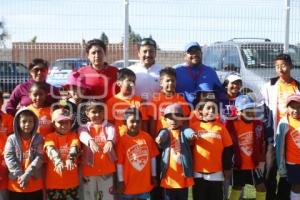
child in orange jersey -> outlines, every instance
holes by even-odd
[[[123,68],[118,71],[117,84],[120,88],[120,92],[112,97],[107,101],[108,120],[115,125],[119,136],[125,135],[126,131],[126,127],[123,123],[125,110],[132,107],[137,108],[142,114],[142,130],[148,130],[148,115],[147,106],[143,105],[142,98],[134,95],[134,89],[136,77],[133,71],[127,68]]]
[[[0,134],[3,134],[7,135],[7,136],[13,132],[13,117],[10,115],[6,113],[1,110],[4,100],[3,97],[3,94],[0,90]]]
[[[7,136],[13,131],[12,129],[13,119],[14,118],[9,115],[0,111],[0,200],[4,200],[9,199],[8,194],[7,186],[8,178],[8,172],[7,167],[4,160],[4,148],[7,138]],[[3,95],[1,91],[0,94],[0,110],[3,104]]]
[[[117,154],[118,158],[117,165],[117,171],[119,184],[118,185],[118,192],[121,193],[124,199],[136,200],[140,200],[149,198],[150,196],[149,192],[151,191],[156,181],[156,161],[155,157],[159,154],[158,150],[154,141],[149,134],[145,132],[140,130],[141,119],[141,115],[136,108],[129,108],[125,111],[124,118],[124,122],[127,127],[127,133],[118,140],[117,145]]]
[[[36,115],[30,110],[23,108],[18,111],[15,116],[14,121],[14,133],[8,137],[5,147],[4,154],[6,164],[9,171],[8,190],[10,191],[9,195],[11,200],[30,200],[34,199],[41,200],[43,199],[43,194],[42,165],[44,161],[43,142],[43,138],[36,132],[38,125],[38,119]]]
[[[185,100],[183,96],[175,92],[176,82],[176,71],[172,68],[168,67],[160,70],[160,83],[161,91],[153,96],[153,98],[148,107],[149,114],[150,120],[150,132],[153,138],[155,138],[160,130],[160,129],[168,127],[164,116],[164,109],[169,105],[174,103],[178,103],[182,106],[185,116],[188,117],[190,113],[190,109],[188,104]],[[162,189],[159,185],[151,191],[151,200],[163,200],[163,193]],[[160,154],[157,158],[157,174],[160,174],[160,168],[161,158]],[[160,182],[159,175],[158,177],[157,177]]]
[[[274,142],[273,137],[273,130],[267,128],[263,122],[257,118],[255,110],[256,110],[256,105],[253,99],[247,95],[241,95],[236,98],[235,105],[237,109],[238,118],[234,120],[230,120],[226,122],[226,127],[231,135],[234,147],[234,166],[232,176],[232,188],[229,200],[238,200],[240,197],[241,191],[245,184],[250,184],[256,186],[256,199],[261,200],[266,199],[266,188],[264,182],[263,170],[266,164],[266,176],[267,178],[270,170],[274,152],[273,145]]]
[[[190,148],[190,144],[189,140],[192,140],[196,136],[193,130],[184,125],[184,120],[182,119],[184,116],[182,108],[179,104],[174,103],[166,107],[164,111],[164,116],[168,125],[168,128],[162,129],[159,133],[155,140],[156,142],[162,150],[161,169],[161,181],[160,185],[164,188],[164,200],[188,200],[188,188],[194,184],[193,178],[192,161],[192,154]]]
[[[67,109],[59,108],[61,109],[54,110],[52,114],[52,120],[55,130],[56,131],[46,135],[45,140],[44,148],[47,155],[48,159],[46,170],[46,192],[48,200],[63,200],[67,199],[72,200],[78,200],[79,198],[78,192],[79,180],[79,176],[77,164],[77,158],[79,153],[80,143],[77,133],[71,131],[72,117]]]
[[[39,120],[39,124],[38,127],[37,132],[44,137],[49,133],[53,132],[54,130],[51,119],[51,108],[47,106],[46,99],[47,96],[45,84],[36,82],[31,85],[29,92],[29,96],[32,102],[27,108],[33,111],[37,116]]]
[[[300,199],[300,145],[299,147],[300,141],[300,94],[293,94],[288,97],[286,105],[287,105],[287,115],[279,121],[278,127],[276,133],[276,158],[278,165],[278,170],[281,177],[287,177],[288,181],[291,185],[290,200],[296,200]]]
[[[193,151],[194,164],[193,168],[195,185],[193,187],[193,199],[196,200],[223,200],[223,182],[226,178],[228,181],[231,176],[232,162],[233,150],[231,137],[227,130],[217,117],[218,117],[218,105],[214,98],[205,97],[200,99],[195,109],[200,117],[199,121],[192,124],[191,128],[196,131],[197,135]]]
[[[107,121],[104,117],[104,110],[103,103],[93,100],[89,100],[86,105],[86,114],[89,120],[87,124],[80,127],[79,132],[80,141],[84,144],[83,147],[83,157],[82,155],[83,163],[82,169],[83,181],[83,187],[84,199],[97,200],[98,196],[102,196],[102,199],[109,200],[113,200],[112,190],[113,186],[113,177],[112,175],[115,171],[115,163],[116,157],[114,149],[115,137],[115,127]]]
[[[9,199],[8,194],[8,189],[7,191],[8,184],[7,186],[8,178],[8,172],[7,167],[4,160],[4,148],[7,138],[6,134],[0,134],[0,200],[4,200]]]
[[[183,96],[182,96],[178,93],[175,92],[176,82],[176,70],[170,67],[169,67],[162,69],[160,72],[160,83],[161,89],[160,93],[156,94],[153,98],[149,106],[149,114],[151,118],[151,127],[150,132],[154,138],[156,137],[160,129],[168,127],[166,121],[164,117],[164,109],[169,105],[175,103],[177,103],[181,105],[184,113],[184,116],[188,117],[190,113],[190,110],[189,105],[186,101]]]

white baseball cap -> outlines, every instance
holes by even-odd
[[[235,73],[230,73],[232,74],[227,75],[225,79],[226,80],[230,81],[228,82],[233,82],[239,80],[243,81],[242,80],[242,78],[239,74]]]

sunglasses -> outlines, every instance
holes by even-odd
[[[156,42],[154,40],[150,39],[143,39],[140,43],[141,46],[147,45],[151,45],[152,46],[156,49]]]

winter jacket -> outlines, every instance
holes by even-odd
[[[190,143],[189,141],[194,133],[196,133],[190,128],[186,127],[182,127],[180,131],[181,131],[180,135],[181,153],[181,161],[185,177],[193,177],[192,153],[190,147]],[[170,130],[168,129],[163,129],[159,132],[158,136],[161,137],[163,142],[160,143],[158,147],[162,149],[161,170],[161,179],[165,176],[167,169],[169,165],[170,155],[171,146],[170,141],[171,143],[170,134]]]
[[[284,150],[286,149],[285,144],[286,136],[289,130],[289,124],[287,116],[286,116],[279,121],[277,130],[276,131],[275,147],[276,155],[276,160],[278,168],[278,172],[281,177],[285,177],[287,176],[285,154],[286,151]]]
[[[91,122],[89,122],[85,125],[80,127],[78,131],[80,141],[84,144],[83,147],[83,164],[93,166],[94,162],[94,155],[89,146],[89,140],[93,139],[90,134],[90,132]],[[104,133],[106,137],[106,140],[109,141],[109,140],[115,143],[115,137],[116,139],[115,131],[115,127],[110,123],[105,120],[102,124]],[[113,151],[109,153],[109,155],[110,159],[114,162],[116,159],[116,154],[114,150]]]
[[[32,131],[32,136],[29,148],[29,162],[30,162],[29,166],[25,169],[25,173],[36,178],[42,177],[42,165],[44,161],[43,142],[43,137],[36,133],[38,125],[38,119],[34,113],[26,108],[19,110],[16,114],[13,124],[14,128],[14,133],[8,137],[5,147],[4,153],[4,157],[7,167],[9,171],[9,178],[14,180],[17,179],[20,175],[24,174],[21,163],[23,162],[23,158],[22,143],[20,133],[20,123],[19,125],[20,118],[20,114],[25,111],[33,113],[34,119],[34,127]]]
[[[261,95],[263,96],[263,100],[266,106],[268,107],[269,111],[269,116],[270,114],[273,120],[273,130],[276,131],[277,127],[277,114],[278,96],[278,90],[277,83],[279,79],[279,77],[274,77],[276,78],[271,78],[269,82],[264,85],[261,91]],[[296,80],[294,79],[292,80],[296,82],[298,89],[299,92],[300,90],[300,83]]]

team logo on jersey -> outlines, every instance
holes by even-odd
[[[127,151],[127,157],[132,167],[139,171],[142,171],[148,162],[149,160],[149,151],[148,146],[145,140],[138,140],[136,144],[130,147]]]
[[[296,128],[298,129],[294,129],[294,130],[290,132],[290,134],[294,142],[299,149],[300,149],[300,128]]]
[[[240,149],[246,156],[251,156],[253,152],[253,139],[252,132],[246,132],[244,133],[243,133],[238,136]]]

